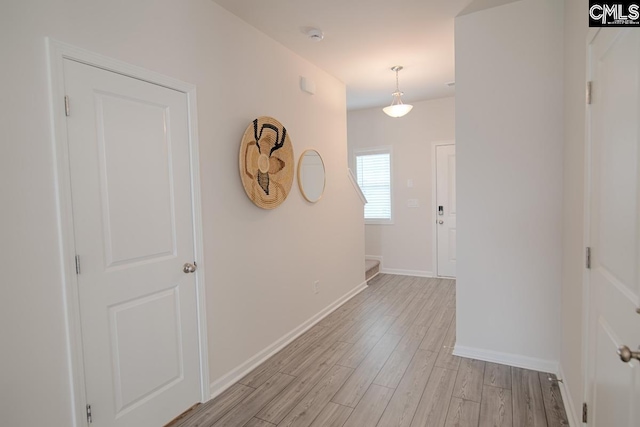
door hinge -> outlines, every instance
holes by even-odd
[[[592,81],[588,81],[586,87],[586,104],[589,105],[592,103]]]
[[[588,409],[586,401],[584,404],[583,402],[582,415],[582,421],[583,423],[587,423],[588,417]]]
[[[586,268],[589,269],[591,268],[591,249],[590,247],[586,247],[585,260]]]
[[[92,422],[92,414],[91,405],[87,403],[86,408],[87,421],[90,425]]]
[[[80,256],[76,254],[75,259],[76,274],[80,274],[81,271],[80,266]]]
[[[64,97],[64,99],[65,115],[68,116],[70,116],[70,103],[69,98],[66,94]]]

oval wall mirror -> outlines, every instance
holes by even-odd
[[[316,150],[310,149],[303,152],[298,163],[298,181],[299,187],[304,198],[311,203],[317,202],[323,195],[325,184],[325,170],[322,158]]]

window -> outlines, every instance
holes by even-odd
[[[356,166],[356,174],[357,182],[362,190],[367,200],[364,210],[365,223],[372,223],[376,224],[392,222],[391,201],[391,152],[390,148],[384,148],[382,149],[359,151],[355,152]]]

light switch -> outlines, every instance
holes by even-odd
[[[418,208],[419,206],[419,200],[417,199],[408,199],[407,204],[408,207],[411,208]]]
[[[407,187],[409,188],[413,188],[413,179],[408,179],[407,182]]]

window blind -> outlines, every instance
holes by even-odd
[[[391,220],[391,182],[390,153],[363,154],[356,154],[356,175],[357,181],[367,199],[367,203],[364,208],[364,218],[370,220]]]

